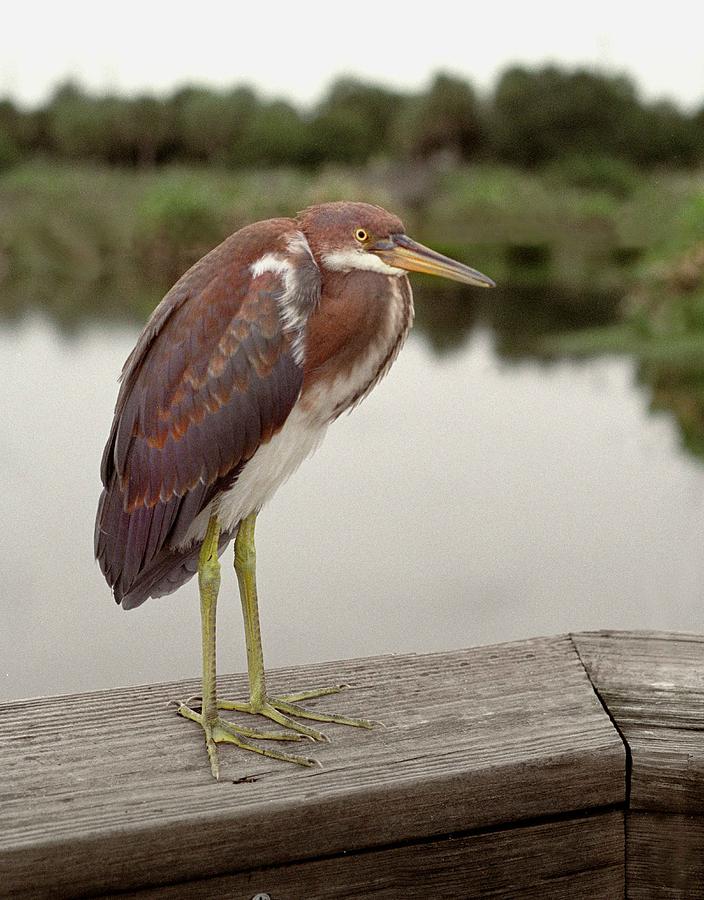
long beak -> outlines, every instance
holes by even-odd
[[[451,259],[421,244],[414,241],[404,234],[393,234],[389,240],[378,241],[370,250],[388,265],[409,271],[424,273],[443,277],[460,282],[481,287],[495,287],[495,282],[490,278],[464,264]]]

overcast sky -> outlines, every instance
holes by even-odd
[[[536,64],[551,61],[570,65],[585,64],[632,75],[648,98],[669,97],[688,107],[704,104],[704,1],[671,0],[658,5],[620,0],[497,2],[472,3],[441,0],[346,0],[340,3],[311,0],[250,3],[146,0],[109,3],[92,0],[65,0],[57,3],[15,2],[3,11],[0,32],[0,92],[32,105],[44,99],[57,82],[70,76],[97,90],[162,91],[193,81],[219,86],[247,81],[265,93],[308,103],[318,98],[333,76],[346,73],[404,88],[419,88],[439,68],[471,78],[479,88],[489,87],[500,70],[510,63]]]

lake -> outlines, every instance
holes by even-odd
[[[426,652],[583,629],[636,628],[704,631],[704,465],[683,449],[677,422],[668,412],[653,412],[649,387],[640,383],[637,362],[626,356],[549,360],[529,350],[540,303],[497,295],[492,312],[463,293],[436,296],[428,290],[417,299],[419,325],[388,377],[359,408],[333,424],[321,449],[294,475],[260,516],[258,527],[259,588],[266,665],[271,666],[408,651]],[[116,377],[139,332],[137,322],[78,322],[67,332],[39,313],[26,313],[17,321],[0,323],[1,411],[0,464],[4,485],[4,525],[0,545],[0,696],[4,699],[199,676],[200,668],[199,610],[195,583],[129,613],[116,606],[92,556],[93,521],[100,487],[98,469],[117,391]],[[219,611],[219,671],[246,669],[239,603],[230,551],[224,556]],[[573,327],[609,305],[603,300],[578,309],[562,304],[563,324]]]

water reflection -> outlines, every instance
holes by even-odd
[[[270,665],[408,650],[428,651],[585,628],[651,627],[701,631],[704,626],[704,560],[700,551],[704,529],[704,469],[680,450],[676,422],[657,408],[676,406],[691,434],[700,434],[701,419],[686,398],[701,373],[683,382],[675,372],[666,378],[622,355],[580,360],[544,356],[536,338],[571,327],[613,321],[616,299],[532,290],[475,295],[420,283],[417,290],[417,328],[391,374],[356,413],[337,422],[314,460],[304,465],[261,517],[259,552],[265,645]],[[0,374],[3,384],[0,465],[5,486],[5,526],[0,542],[0,696],[13,697],[191,676],[199,672],[198,606],[195,584],[128,615],[115,607],[92,557],[92,524],[98,493],[98,464],[116,395],[116,376],[133,343],[146,307],[159,298],[145,291],[136,305],[110,291],[92,298],[79,294],[81,314],[58,292],[52,321],[25,315],[0,329]],[[233,572],[226,565],[221,616],[222,672],[245,666]],[[692,437],[687,448],[698,453],[702,446]]]
[[[620,291],[606,292],[566,291],[551,284],[540,287],[504,290],[496,304],[490,307],[490,324],[497,337],[497,352],[506,359],[537,358],[550,360],[544,349],[543,340],[546,336],[590,328],[602,328],[618,322],[621,295]]]
[[[585,327],[607,325],[617,321],[620,292],[596,292],[572,291],[549,284],[528,287],[510,283],[488,292],[471,291],[456,283],[414,275],[413,280],[416,309],[415,329],[422,334],[437,356],[453,352],[464,344],[473,328],[479,323],[490,326],[498,337],[498,350],[504,356],[544,355],[536,339],[547,334]],[[49,288],[42,282],[9,279],[4,281],[0,299],[0,321],[9,325],[34,312],[47,316],[67,335],[78,332],[87,323],[120,322],[139,328],[166,291],[169,285],[135,283],[134,274],[121,284],[84,283],[75,278],[57,279]]]
[[[678,366],[666,363],[645,362],[640,365],[638,371],[639,380],[650,387],[652,409],[674,414],[679,430],[683,448],[689,453],[704,461],[704,347],[699,358],[688,363],[683,361]]]

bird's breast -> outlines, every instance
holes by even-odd
[[[410,285],[405,277],[377,276],[371,279],[354,278],[354,292],[349,282],[342,285],[339,292],[322,298],[319,307],[310,319],[306,334],[304,384],[299,398],[285,422],[270,440],[260,445],[253,456],[244,464],[235,482],[196,518],[182,542],[184,548],[203,539],[211,512],[216,511],[223,531],[231,531],[244,516],[261,508],[277,489],[320,444],[329,423],[347,409],[360,402],[389,369],[402,346],[413,321],[413,306]],[[359,292],[360,280],[366,291]]]
[[[347,278],[334,279],[333,284],[325,286],[319,308],[309,321],[306,348],[305,378],[299,405],[315,420],[328,423],[361,401],[387,372],[399,353],[413,322],[413,305],[411,289],[407,278],[366,273],[355,273]]]

